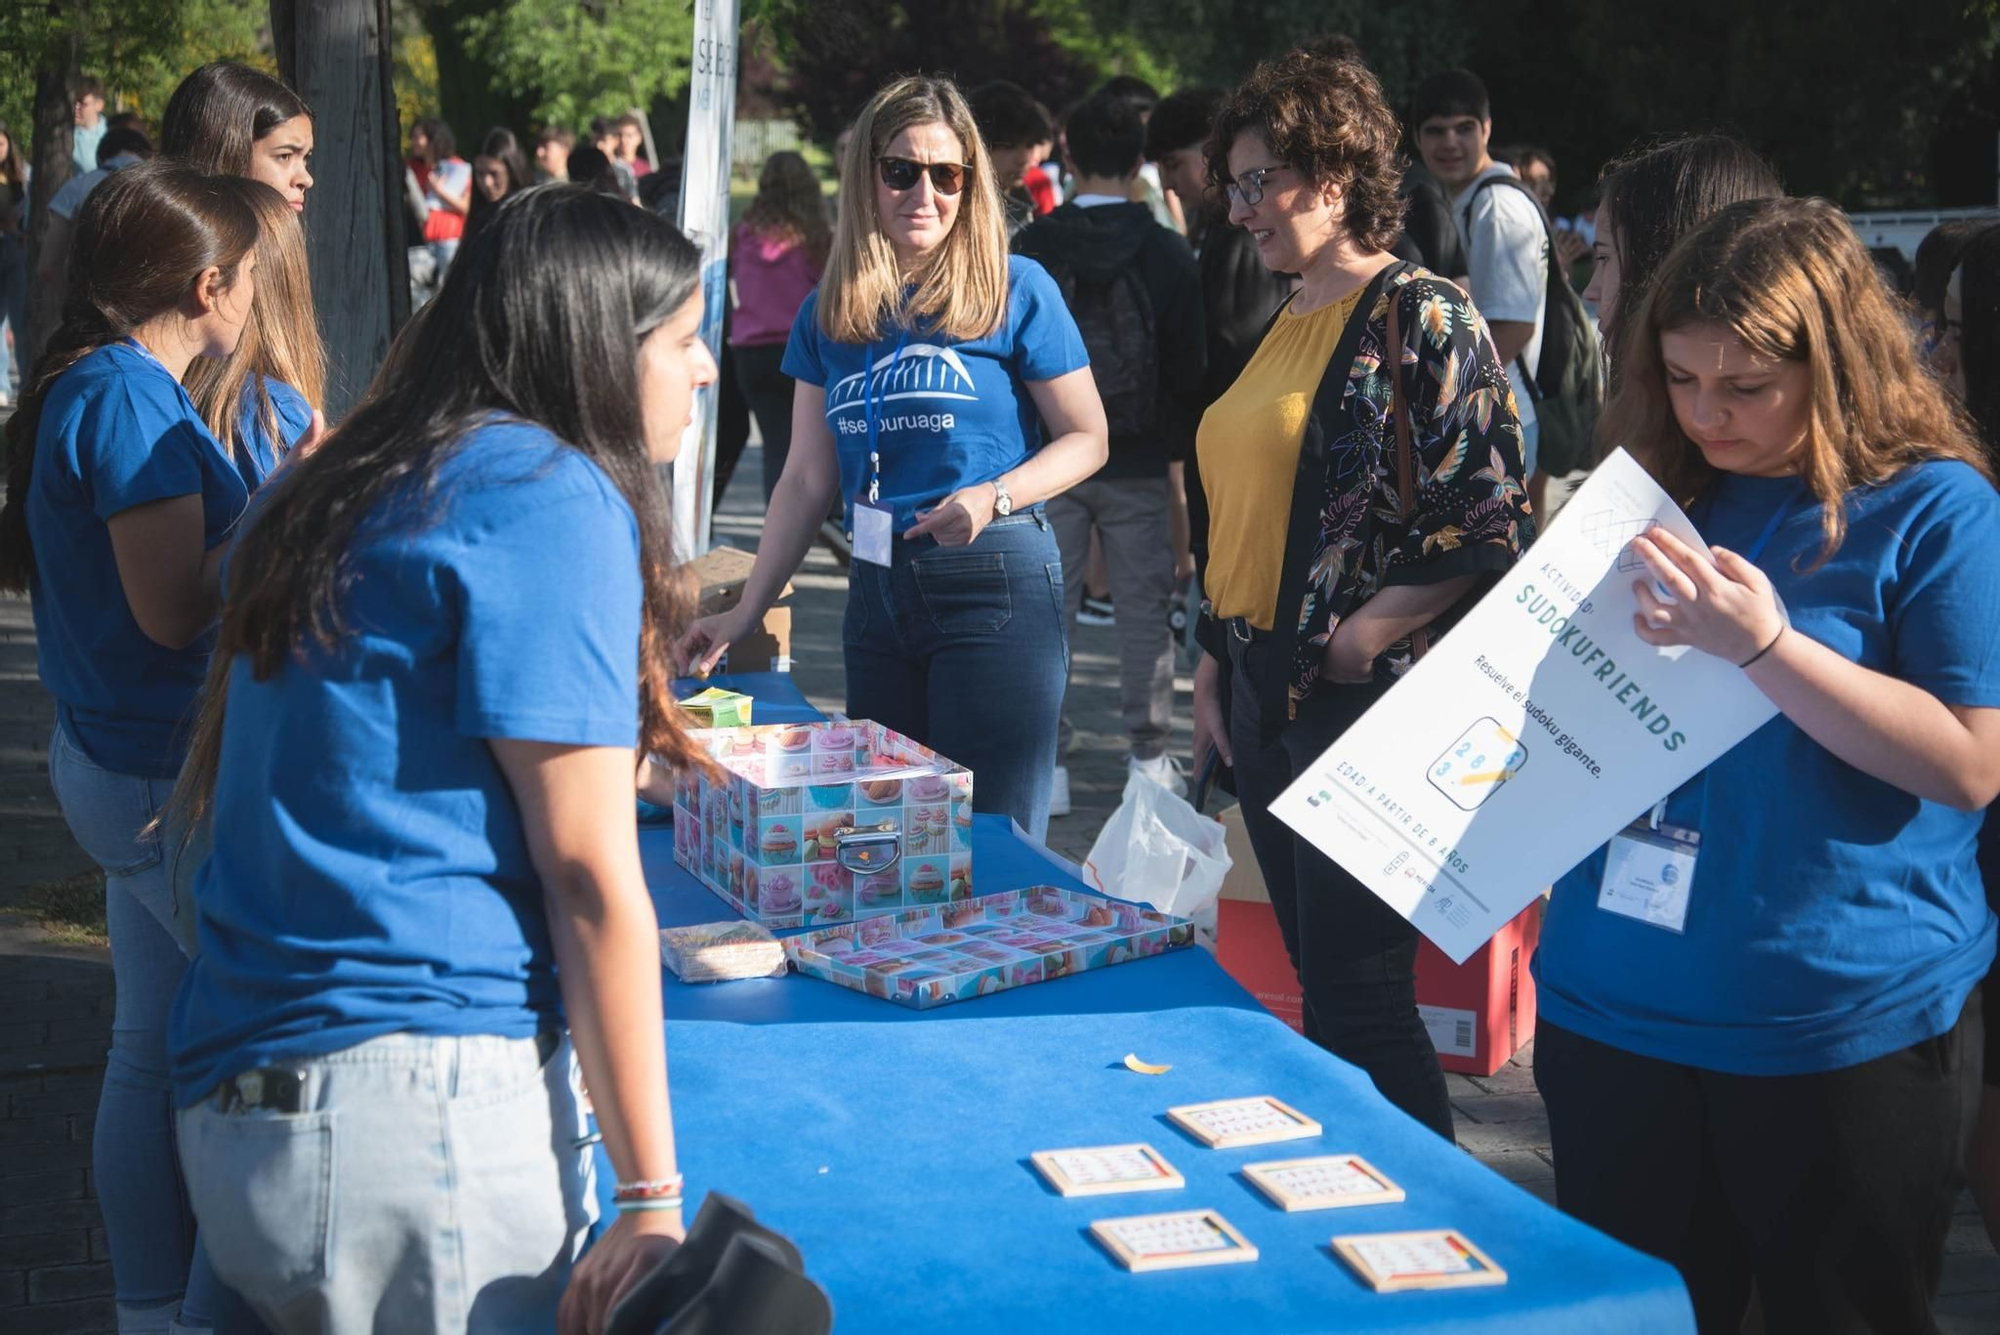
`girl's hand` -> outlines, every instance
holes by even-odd
[[[981,483],[958,491],[947,497],[902,536],[907,540],[929,535],[942,547],[968,546],[992,521],[997,492],[991,483]]]
[[[1663,600],[1649,579],[1634,584],[1640,608],[1634,619],[1637,637],[1656,646],[1688,645],[1740,666],[1770,646],[1786,626],[1770,581],[1759,569],[1735,553],[1719,547],[1709,548],[1712,561],[1658,525],[1632,542],[1632,548],[1675,601]]]
[[[561,1335],[593,1335],[603,1329],[613,1308],[634,1283],[671,1254],[682,1240],[685,1231],[680,1211],[647,1211],[622,1214],[576,1266],[559,1305],[558,1328]]]
[[[674,645],[673,654],[676,671],[684,675],[694,675],[706,678],[733,642],[744,636],[751,627],[744,623],[740,605],[734,610],[699,619],[694,622]]]

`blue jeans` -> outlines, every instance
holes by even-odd
[[[116,995],[111,1047],[93,1135],[93,1176],[105,1223],[122,1330],[163,1329],[177,1299],[183,1326],[207,1326],[214,1308],[214,1277],[197,1237],[176,1155],[167,1030],[169,1008],[189,961],[175,937],[175,869],[181,857],[177,837],[139,833],[167,801],[172,782],[110,772],[89,761],[59,724],[50,743],[50,780],[69,829],[79,845],[103,870]]]
[[[401,1033],[282,1065],[299,1079],[296,1109],[246,1107],[236,1096],[253,1083],[239,1073],[216,1094],[179,1112],[182,1157],[194,1203],[224,1279],[270,1331],[283,1335],[553,1331],[559,1299],[596,1214],[594,1165],[568,1041]]]
[[[1008,815],[1038,841],[1046,834],[1060,712],[1068,670],[1061,557],[1049,521],[1039,510],[995,520],[967,547],[945,548],[927,540],[894,542],[892,567],[853,562],[843,633],[848,715],[890,726],[973,771],[974,810]]]
[[[25,311],[27,290],[26,246],[17,237],[0,237],[0,320],[4,320],[18,344],[18,352],[25,357],[27,350]],[[0,396],[10,391],[11,358],[4,335],[0,335]],[[24,362],[20,368],[24,391],[30,367]]]

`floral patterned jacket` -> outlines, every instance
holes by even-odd
[[[1352,361],[1336,351],[1314,396],[1295,483],[1275,625],[1296,629],[1291,654],[1270,654],[1274,679],[1259,688],[1268,705],[1287,698],[1283,719],[1316,688],[1327,642],[1340,620],[1386,586],[1440,582],[1470,573],[1496,575],[1511,566],[1535,535],[1523,478],[1521,429],[1510,383],[1483,321],[1462,289],[1413,264],[1387,268],[1362,301],[1367,321],[1341,340]],[[1411,511],[1405,517],[1398,493],[1397,439],[1384,356],[1390,300],[1398,302],[1401,373],[1414,450]],[[1408,639],[1393,645],[1378,666],[1378,675],[1401,676],[1414,662]],[[1199,632],[1208,651],[1226,661],[1225,629],[1207,617]],[[1475,600],[1470,595],[1431,628],[1435,636]]]

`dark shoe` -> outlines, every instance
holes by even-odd
[[[1078,624],[1088,626],[1101,627],[1116,624],[1113,603],[1109,596],[1100,597],[1086,594],[1082,599],[1076,618]]]

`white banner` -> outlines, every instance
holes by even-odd
[[[1634,583],[1646,570],[1628,542],[1656,523],[1705,551],[1690,520],[1622,449],[1600,465],[1535,545],[1456,627],[1272,805],[1272,811],[1422,930],[1444,953],[1461,963],[1562,874],[1770,718],[1776,709],[1736,666],[1691,648],[1655,648],[1636,637]]]
[[[738,62],[738,0],[698,0],[694,24],[689,121],[684,150],[679,226],[703,252],[702,286],[705,306],[701,335],[719,364],[728,291],[727,276],[732,138]],[[673,469],[673,535],[678,559],[685,562],[709,548],[718,398],[720,381],[698,392],[693,416]]]

